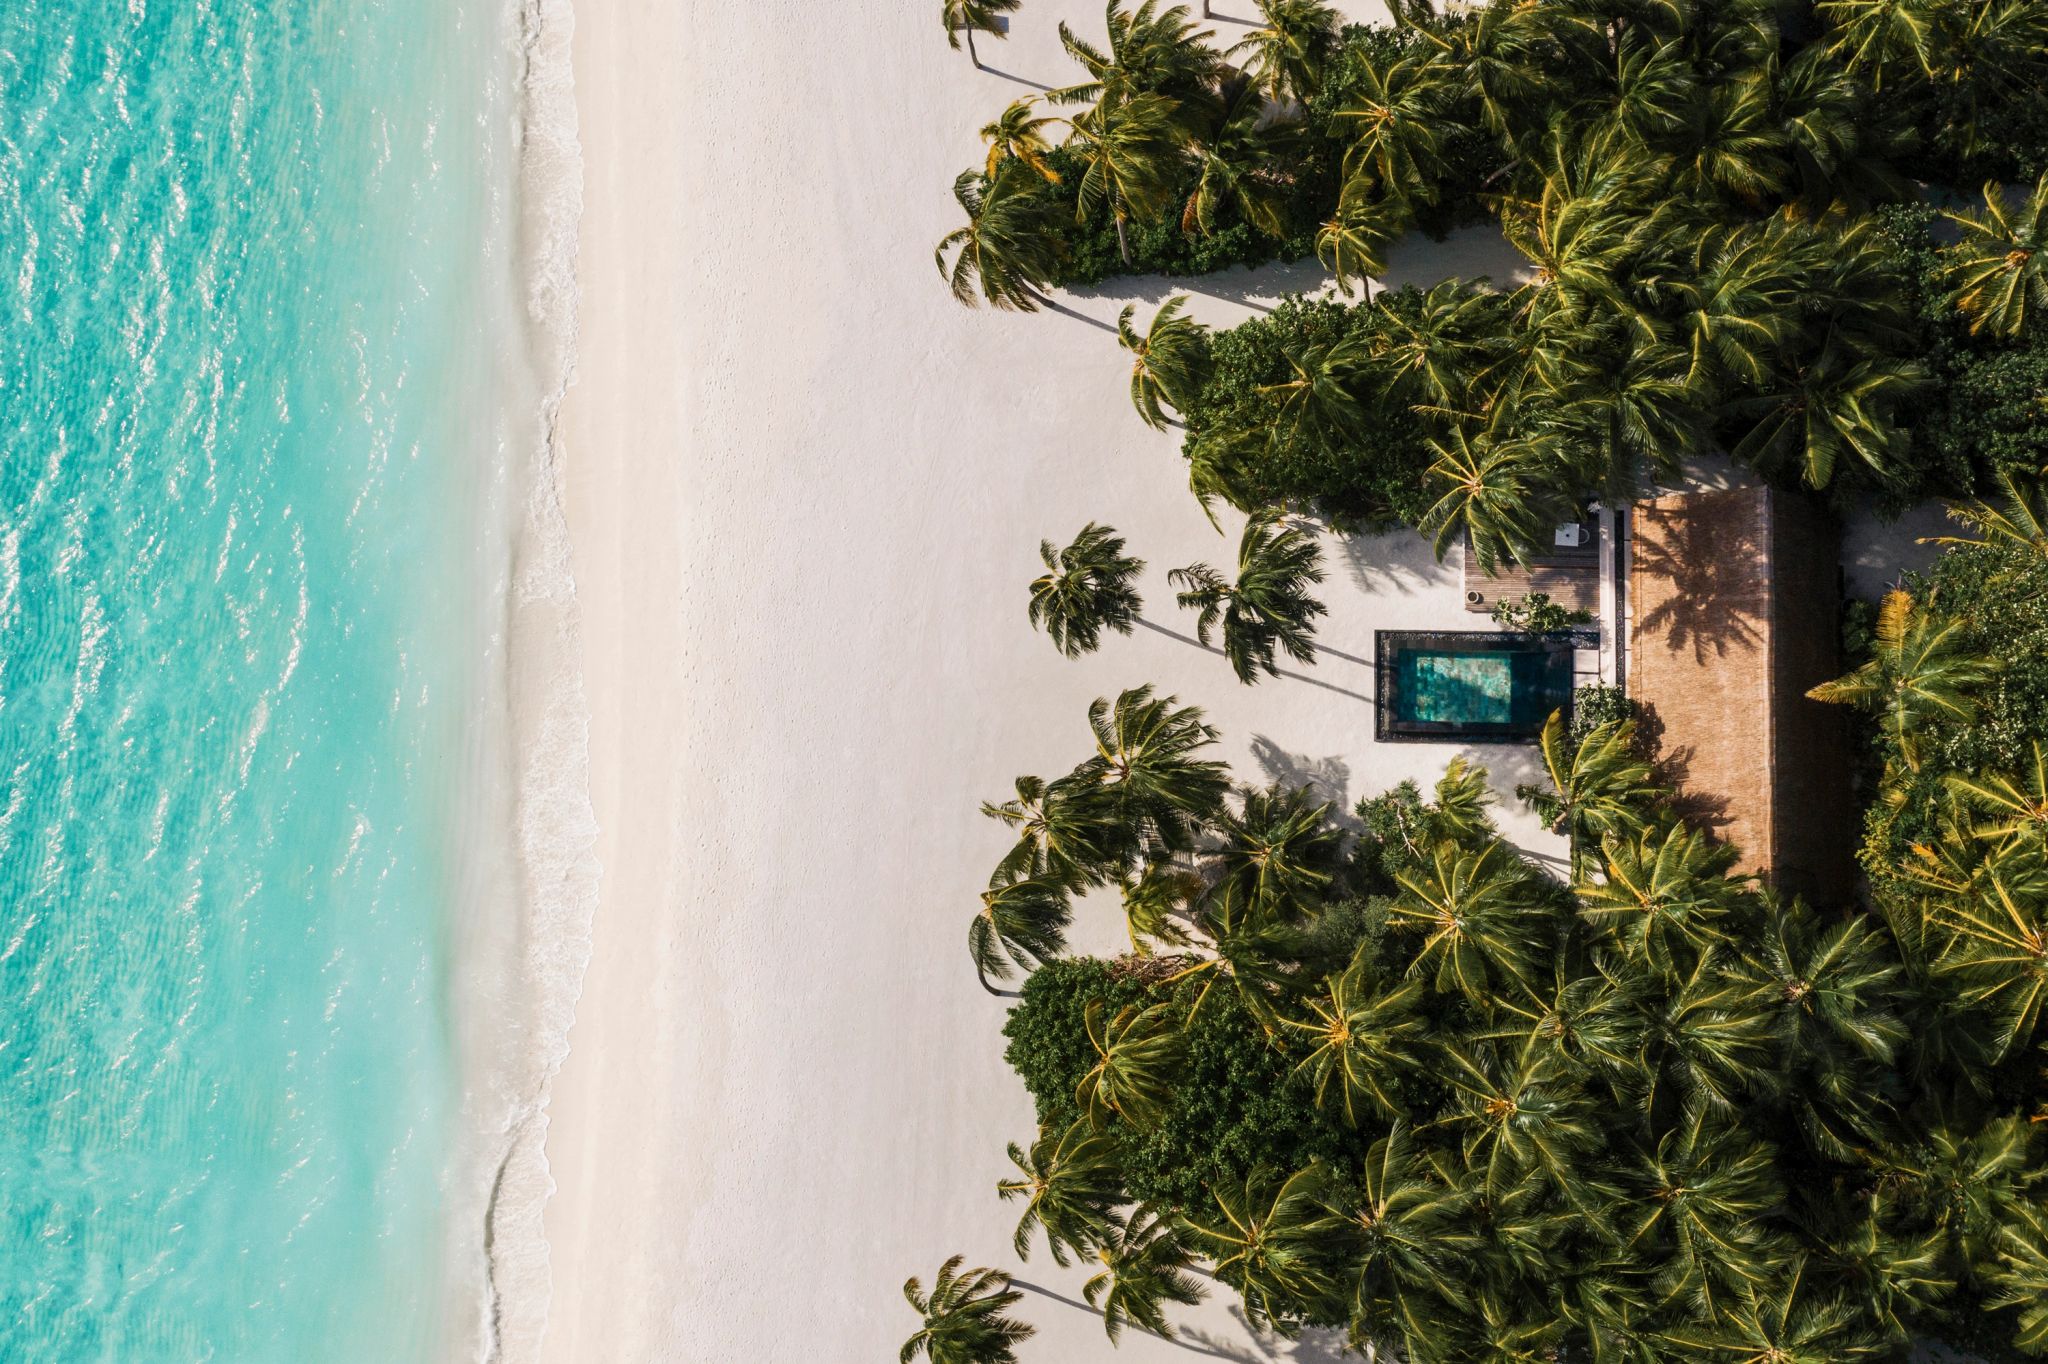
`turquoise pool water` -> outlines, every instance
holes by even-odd
[[[498,515],[506,393],[482,333],[515,304],[503,251],[509,48],[498,7],[348,0],[42,0],[0,7],[0,1078],[0,1360],[75,1361],[410,1361],[437,1357],[445,1328],[442,1215],[462,1093],[449,998],[450,907],[473,871],[457,806],[479,737],[473,721],[487,605],[504,585]]]
[[[1482,632],[1380,632],[1377,641],[1379,685],[1377,732],[1381,740],[1452,740],[1508,742],[1535,737],[1552,711],[1570,708],[1573,686],[1573,645],[1565,638]]]

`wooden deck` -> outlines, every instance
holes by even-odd
[[[1463,580],[1466,610],[1477,613],[1490,613],[1497,601],[1517,598],[1532,592],[1545,592],[1553,602],[1570,610],[1599,611],[1600,554],[1603,548],[1597,517],[1589,515],[1583,523],[1589,533],[1588,542],[1575,548],[1556,548],[1523,564],[1500,564],[1492,577],[1482,572],[1467,542],[1464,559]]]

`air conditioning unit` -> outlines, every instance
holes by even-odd
[[[1580,522],[1571,522],[1558,525],[1554,532],[1554,545],[1558,547],[1576,548],[1585,545],[1589,541],[1588,529]]]

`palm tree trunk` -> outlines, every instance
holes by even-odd
[[[1021,992],[998,989],[990,984],[985,974],[977,964],[977,978],[983,989],[994,997],[1005,998],[1021,999]]]
[[[973,66],[978,70],[982,69],[975,43],[974,32],[974,27],[971,23],[966,26],[966,39],[968,48]]]

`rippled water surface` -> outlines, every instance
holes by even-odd
[[[497,14],[429,0],[41,0],[0,6],[0,1224],[0,1360],[402,1361],[434,1356],[443,1328],[441,1201],[459,1104],[444,943],[458,888],[461,774],[476,767],[469,721],[495,530],[482,522],[501,393],[477,330],[506,286],[499,221],[508,54]]]

